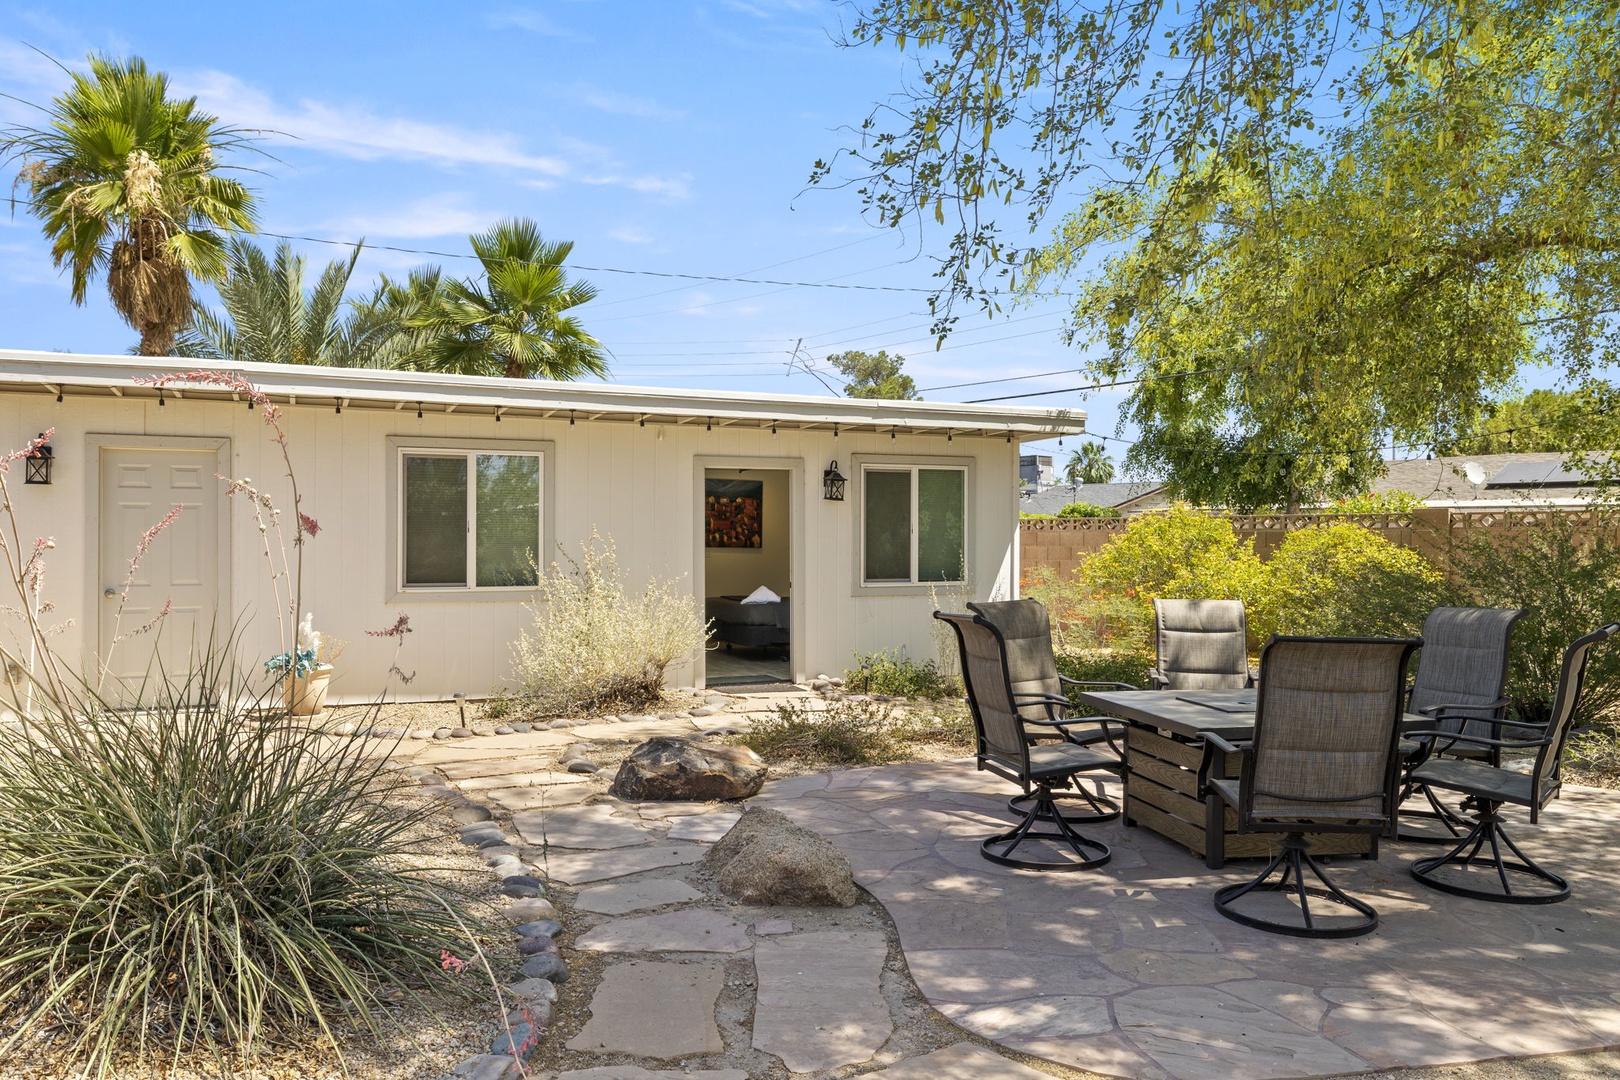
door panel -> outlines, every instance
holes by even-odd
[[[220,554],[218,540],[224,497],[213,476],[217,458],[213,450],[133,449],[103,448],[101,466],[99,560],[99,654],[109,673],[131,685],[160,670],[173,679],[185,676],[194,650],[206,647],[214,630],[219,601]],[[177,506],[180,513],[170,524],[151,537],[145,551],[132,566],[144,538]],[[149,629],[137,633],[157,620],[167,604],[170,612]]]

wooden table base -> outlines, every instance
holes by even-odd
[[[1197,798],[1196,779],[1203,753],[1201,744],[1167,736],[1133,724],[1126,733],[1126,824],[1140,824],[1186,847],[1204,858],[1207,866],[1218,869],[1230,858],[1272,857],[1281,849],[1284,837],[1274,833],[1236,834],[1236,812],[1212,794],[1207,803]],[[1376,854],[1376,838],[1362,834],[1307,834],[1313,854]],[[1236,760],[1230,762],[1228,776],[1236,776]]]

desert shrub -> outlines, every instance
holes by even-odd
[[[1101,649],[1089,649],[1071,653],[1059,653],[1054,656],[1059,674],[1072,679],[1090,682],[1119,682],[1146,689],[1148,685],[1148,672],[1155,662],[1151,652]],[[1085,716],[1094,714],[1094,710],[1081,707],[1070,709],[1071,715]]]
[[[1560,514],[1549,514],[1533,528],[1499,535],[1483,534],[1458,542],[1451,556],[1451,577],[1457,601],[1475,606],[1524,608],[1528,614],[1513,629],[1506,692],[1522,716],[1533,721],[1544,719],[1550,711],[1565,648],[1578,637],[1620,617],[1620,540],[1612,524],[1582,531]],[[1608,644],[1590,652],[1578,723],[1620,722],[1620,647]]]
[[[1573,783],[1612,788],[1620,787],[1620,735],[1611,728],[1599,728],[1585,731],[1574,736],[1569,743],[1562,769],[1564,778]]]
[[[775,715],[756,720],[751,731],[734,740],[752,749],[768,762],[794,761],[843,766],[863,766],[891,760],[895,752],[891,711],[884,703],[839,701],[824,709],[813,709],[808,702],[791,702],[778,707]]]
[[[441,950],[468,941],[463,899],[446,896],[406,862],[410,834],[427,812],[391,798],[399,781],[361,741],[331,739],[289,718],[273,699],[255,701],[218,661],[208,661],[179,686],[159,689],[137,711],[111,715],[87,694],[71,704],[59,687],[41,719],[0,726],[0,1033],[0,1059],[8,1059],[21,1041],[47,1033],[69,1039],[69,1053],[87,1074],[109,1075],[129,1051],[180,1053],[200,1046],[223,1056],[362,1024],[376,1030],[387,1018],[385,1003],[401,994],[457,993],[440,964]]]
[[[705,647],[707,627],[696,599],[679,591],[674,580],[651,579],[639,593],[627,590],[612,541],[593,533],[576,560],[566,555],[540,571],[539,598],[528,606],[533,622],[532,632],[524,631],[513,645],[514,667],[519,686],[516,693],[528,715],[547,716],[642,708],[661,698],[665,671],[671,662]]]
[[[1425,504],[1423,500],[1410,492],[1395,490],[1381,493],[1368,493],[1342,498],[1321,508],[1323,513],[1372,514],[1404,514],[1422,508]]]
[[[905,749],[927,746],[953,747],[969,753],[976,748],[976,735],[971,715],[962,702],[952,704],[943,704],[929,709],[909,711],[896,719],[891,729],[891,737],[896,746]]]
[[[1331,636],[1410,636],[1418,634],[1425,617],[1443,598],[1443,575],[1423,556],[1355,523],[1311,526],[1289,533],[1266,565],[1262,588],[1248,612],[1252,635],[1261,642],[1274,633]]]
[[[845,685],[848,690],[859,693],[888,695],[917,699],[938,699],[958,695],[959,687],[953,678],[940,670],[939,665],[934,660],[916,661],[905,656],[899,649],[856,655],[856,666],[845,672]]]
[[[1083,502],[1075,502],[1066,505],[1059,510],[1056,516],[1063,518],[1110,518],[1122,516],[1120,511],[1113,507]]]
[[[1161,513],[1140,515],[1087,560],[1079,571],[1080,583],[1089,590],[1094,601],[1112,600],[1112,629],[1107,642],[1137,653],[1150,646],[1153,615],[1151,601],[1155,598],[1218,599],[1235,598],[1250,604],[1261,592],[1265,568],[1254,553],[1252,542],[1240,539],[1230,521],[1179,504]]]

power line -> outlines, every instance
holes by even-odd
[[[812,282],[629,269],[572,263],[567,268],[598,273],[608,273],[682,280],[754,284],[789,287],[822,288],[845,290],[933,294],[939,290],[917,287],[854,284],[830,282]],[[478,259],[474,254],[446,252],[428,249],[418,249],[389,245],[373,244],[368,246],[374,250],[447,258]],[[354,242],[287,234],[281,234],[265,231],[262,235],[280,239],[354,248],[358,245]]]

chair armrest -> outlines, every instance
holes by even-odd
[[[1439,719],[1441,713],[1451,710],[1468,713],[1487,712],[1505,707],[1510,703],[1508,698],[1501,698],[1496,701],[1481,705],[1468,705],[1460,703],[1444,703],[1426,706],[1415,711],[1419,714]],[[1498,722],[1492,718],[1469,715],[1465,718],[1485,722]]]
[[[1142,688],[1135,685],[1121,682],[1076,680],[1060,675],[1059,678],[1061,683],[1073,686],[1090,687],[1105,687],[1119,690],[1138,691]]]
[[[1013,694],[1014,704],[1051,704],[1068,706],[1069,702],[1067,698],[1063,696],[1036,692],[1034,693]]]
[[[1149,685],[1151,689],[1159,690],[1168,688],[1168,680],[1162,672],[1156,668],[1149,669],[1148,676]]]
[[[1436,742],[1444,741],[1448,749],[1453,743],[1462,742],[1474,745],[1513,748],[1526,748],[1544,746],[1550,743],[1550,737],[1536,740],[1506,740],[1439,730],[1419,730],[1404,733],[1404,738],[1433,738]],[[1514,725],[1518,726],[1535,726],[1533,725]]]
[[[1226,757],[1233,754],[1244,756],[1252,754],[1252,744],[1234,744],[1219,735],[1206,732],[1203,736],[1204,753],[1197,774],[1196,789],[1198,798],[1202,800],[1207,797],[1209,786],[1209,779],[1218,757],[1220,765],[1219,774],[1224,777]]]
[[[1259,669],[1251,664],[1248,668],[1248,678],[1246,688],[1254,688],[1258,686],[1260,674]]]

